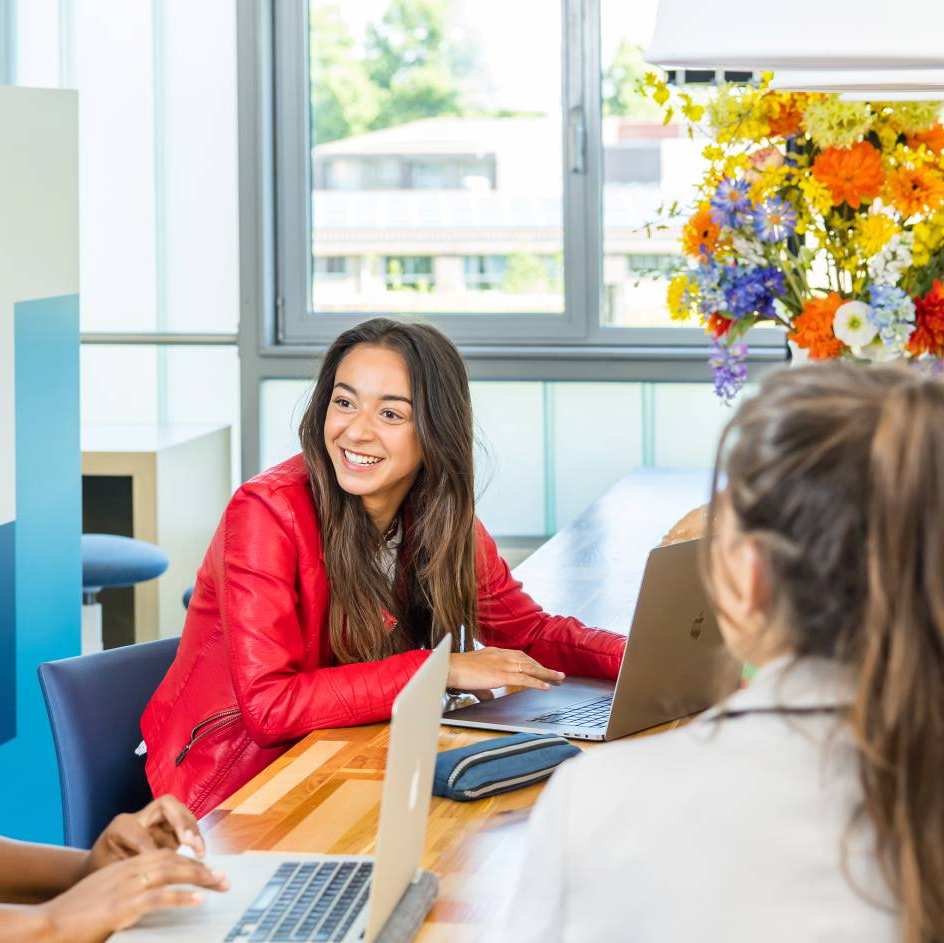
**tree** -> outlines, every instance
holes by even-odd
[[[342,17],[339,5],[313,4],[310,22],[311,76],[311,119],[315,143],[320,144],[366,132],[376,119],[380,109],[380,93],[370,78],[364,63],[356,54],[355,44]]]
[[[380,108],[371,126],[376,129],[400,124],[423,118],[463,114],[461,79],[471,71],[475,56],[471,49],[451,39],[445,0],[393,0],[379,23],[368,26],[366,41],[366,67],[371,80],[379,91]]]
[[[644,61],[642,48],[623,39],[618,46],[611,63],[604,71],[602,79],[603,113],[608,116],[614,115],[643,119],[660,120],[662,116],[661,110],[657,104],[640,93],[636,85],[646,72],[651,70]]]

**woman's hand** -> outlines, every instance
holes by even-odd
[[[707,526],[707,505],[702,505],[690,511],[679,520],[673,526],[662,539],[659,546],[664,546],[680,542],[703,537]]]
[[[182,845],[187,846],[199,857],[203,857],[205,846],[195,818],[185,806],[172,796],[166,795],[156,799],[137,813],[119,815],[107,826],[93,846],[88,857],[86,873],[90,873],[103,867],[139,854],[160,849],[175,850]]]
[[[229,887],[226,877],[220,872],[212,872],[202,863],[164,849],[143,853],[99,869],[60,895],[36,908],[41,915],[44,925],[40,939],[56,943],[98,943],[114,932],[131,926],[147,913],[158,909],[194,906],[202,900],[201,894],[168,885],[192,885],[222,892]]]
[[[468,691],[475,691],[511,685],[547,690],[551,685],[559,685],[565,678],[564,673],[544,667],[523,652],[489,647],[468,652],[451,654],[450,659],[447,687]]]

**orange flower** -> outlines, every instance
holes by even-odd
[[[936,279],[931,288],[924,296],[915,298],[916,326],[908,341],[908,351],[914,355],[928,353],[936,357],[944,357],[944,283]]]
[[[787,103],[778,102],[768,116],[768,123],[770,136],[790,137],[796,135],[800,129],[802,114],[794,101]]]
[[[838,293],[832,292],[825,298],[811,298],[805,304],[803,310],[794,320],[794,330],[789,335],[789,339],[794,341],[800,347],[808,350],[810,358],[815,360],[832,359],[838,357],[843,349],[843,345],[835,336],[833,329],[833,322],[836,311],[845,301]]]
[[[888,199],[905,218],[928,209],[932,209],[939,205],[944,197],[944,178],[932,169],[923,167],[916,168],[900,167],[890,173],[887,182],[887,191]]]
[[[813,176],[830,190],[834,206],[846,202],[851,208],[858,208],[864,200],[868,201],[879,195],[884,178],[880,153],[870,142],[862,141],[849,148],[830,147],[821,152],[814,161],[812,169]]]
[[[702,203],[695,214],[690,218],[683,230],[683,251],[689,256],[700,259],[704,259],[712,253],[716,247],[721,228],[712,218],[709,203]]]
[[[705,325],[706,332],[717,339],[725,335],[732,326],[733,321],[729,318],[717,313],[713,313],[708,318]]]
[[[935,154],[941,154],[944,150],[944,127],[939,122],[927,130],[908,135],[907,140],[908,146],[915,149],[922,145],[924,145]]]

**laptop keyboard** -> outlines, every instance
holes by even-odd
[[[559,711],[554,711],[532,718],[532,722],[552,723],[594,728],[606,726],[610,714],[613,696],[609,694]]]
[[[225,938],[227,942],[254,943],[258,941],[342,941],[368,900],[372,862],[299,861],[283,863]]]

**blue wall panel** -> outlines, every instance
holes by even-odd
[[[9,522],[0,526],[0,745],[13,738],[16,728],[16,709],[15,686],[16,682],[15,659],[16,654],[15,633],[15,600],[14,555],[15,523]]]
[[[72,295],[15,304],[16,504],[15,548],[16,690],[17,725],[16,738],[0,746],[0,834],[38,841],[62,842],[62,826],[58,779],[53,744],[36,672],[40,662],[79,654],[80,644],[81,604],[81,472],[79,422],[79,367],[78,296]]]

